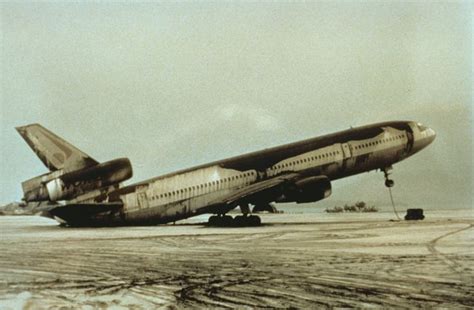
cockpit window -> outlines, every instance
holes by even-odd
[[[420,123],[417,123],[418,129],[419,127],[420,132],[422,132],[428,129],[429,128]]]

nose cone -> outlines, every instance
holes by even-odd
[[[431,128],[426,127],[422,126],[420,129],[419,133],[415,135],[414,147],[413,148],[413,153],[415,153],[426,147],[434,141],[436,137],[436,132]]]
[[[425,145],[428,145],[432,143],[435,139],[436,137],[436,133],[432,128],[428,128],[427,131],[427,138],[426,136],[427,144]]]

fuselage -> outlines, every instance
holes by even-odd
[[[332,181],[341,178],[376,169],[384,169],[414,154],[432,142],[435,137],[435,131],[418,123],[409,121],[392,121],[354,128],[331,134],[301,141],[239,156],[176,172],[124,187],[110,194],[109,201],[121,201],[124,207],[118,212],[95,215],[91,220],[96,223],[135,224],[154,224],[170,222],[209,212],[207,206],[237,190],[275,177],[282,174],[297,173],[302,176],[326,176]]]

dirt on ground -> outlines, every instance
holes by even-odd
[[[273,308],[388,307],[392,308],[425,307],[472,308],[474,304],[473,239],[473,217],[439,218],[413,222],[391,221],[379,217],[322,221],[316,214],[297,217],[287,213],[263,216],[264,226],[251,228],[212,228],[197,224],[168,225],[152,227],[92,228],[65,228],[48,219],[36,217],[0,217],[0,308],[25,309],[50,308],[121,308],[144,309],[160,307],[167,308],[242,308],[269,307]]]

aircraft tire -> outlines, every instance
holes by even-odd
[[[233,226],[238,227],[242,227],[246,226],[246,218],[247,217],[239,215],[241,216],[236,216],[233,221]]]
[[[231,216],[225,215],[220,218],[219,226],[224,227],[229,227],[233,226],[233,218]]]
[[[252,215],[247,218],[248,226],[260,226],[261,224],[261,218],[258,216]]]
[[[387,179],[385,182],[385,186],[389,188],[393,187],[394,185],[394,181],[390,179]]]
[[[209,216],[208,222],[208,226],[218,226],[219,221],[219,217],[214,215],[210,217]]]

